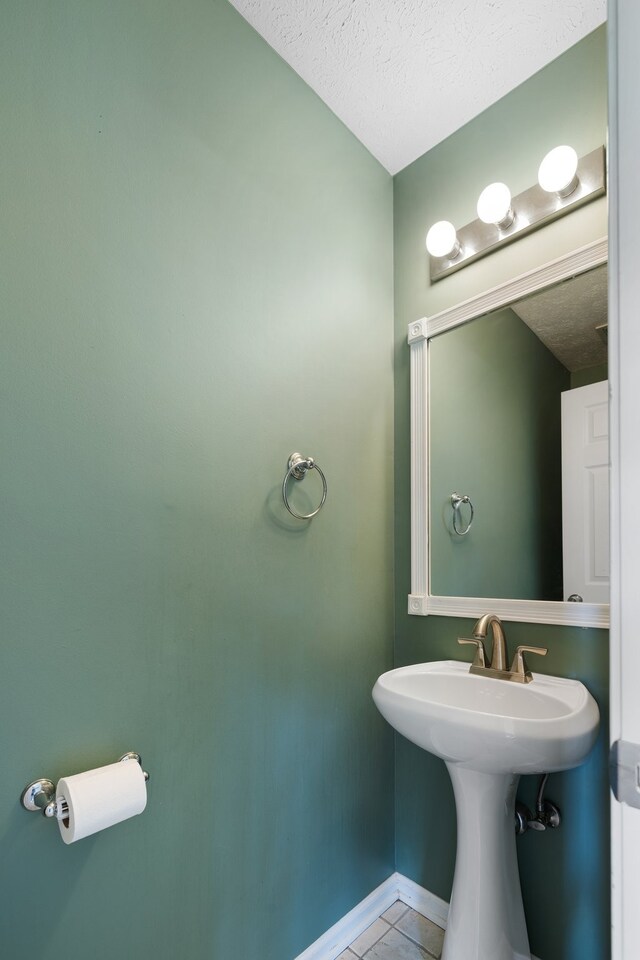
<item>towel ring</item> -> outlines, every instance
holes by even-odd
[[[310,519],[317,515],[325,503],[327,495],[327,484],[325,476],[323,472],[312,457],[304,457],[299,453],[295,452],[290,455],[288,462],[288,469],[283,481],[282,488],[282,493],[284,504],[291,515],[297,519],[304,520]],[[287,494],[287,484],[290,477],[298,481],[304,479],[308,471],[313,469],[317,470],[321,478],[323,487],[322,498],[317,508],[309,514],[299,514],[290,505]]]
[[[458,536],[464,536],[469,533],[474,517],[474,507],[468,495],[461,496],[454,492],[450,498],[453,511],[453,529]],[[470,518],[465,529],[459,529],[457,525],[456,521],[459,516],[459,511],[462,504],[468,504],[470,509]]]

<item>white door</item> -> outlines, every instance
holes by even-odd
[[[611,740],[640,745],[640,510],[637,505],[640,491],[640,186],[640,110],[638,106],[640,30],[640,3],[636,0],[611,0],[609,12],[609,79],[610,101],[609,119],[610,299],[609,324],[611,407],[611,715]],[[612,800],[612,886],[613,960],[637,960],[640,954],[640,810],[633,805]],[[630,766],[633,802],[640,799],[638,763]]]
[[[566,602],[572,595],[590,603],[609,603],[609,452],[608,381],[602,381],[564,392],[561,398],[562,420],[562,502],[563,524],[563,597]]]

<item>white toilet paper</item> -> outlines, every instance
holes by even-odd
[[[60,834],[65,843],[69,844],[143,812],[146,805],[146,784],[140,764],[134,760],[118,762],[58,780],[55,799],[64,797],[68,803],[69,817],[59,821]]]

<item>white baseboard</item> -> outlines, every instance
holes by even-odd
[[[397,898],[442,928],[446,928],[449,909],[449,904],[408,878],[396,872],[391,879],[396,879],[398,894]]]
[[[398,899],[441,927],[446,928],[449,904],[439,898],[408,878],[398,873],[394,873],[294,960],[336,960],[342,952]],[[530,960],[538,960],[533,955]]]
[[[400,897],[398,884],[396,880],[400,874],[393,874],[294,960],[334,960],[367,928]]]

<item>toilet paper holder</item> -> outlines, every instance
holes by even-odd
[[[56,788],[53,782],[46,778],[42,778],[27,785],[21,795],[21,804],[27,811],[42,812],[45,817],[63,820],[68,816],[68,807],[66,798],[62,797],[56,799]],[[140,754],[133,752],[128,752],[119,758],[119,762],[137,761],[142,768],[142,760]],[[149,772],[143,771],[145,781],[149,780]]]

